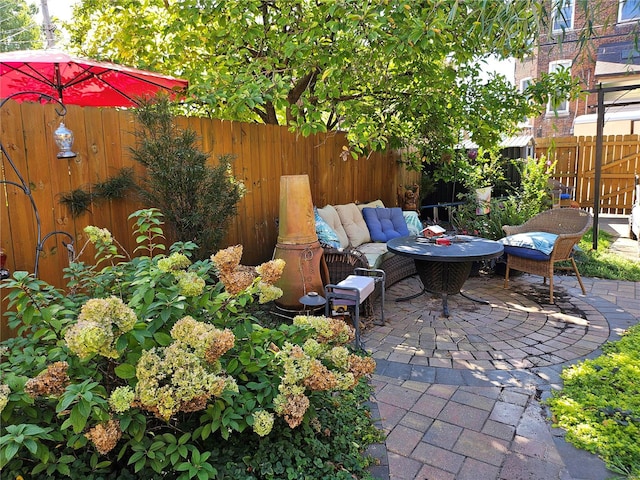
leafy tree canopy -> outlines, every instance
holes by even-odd
[[[532,35],[544,14],[539,1],[527,0],[506,1],[412,0],[84,0],[75,8],[71,42],[82,54],[185,77],[190,81],[193,111],[225,119],[287,125],[305,135],[332,129],[348,130],[353,157],[370,149],[405,146],[417,147],[418,160],[435,161],[459,142],[460,132],[468,132],[480,146],[494,146],[502,135],[512,132],[519,119],[538,111],[537,97],[522,96],[502,75],[484,79],[479,72],[488,55],[521,57],[531,50]],[[562,94],[568,91],[556,83],[552,91]]]
[[[40,48],[42,44],[40,32],[40,28],[33,17],[37,10],[36,5],[28,5],[26,0],[0,0],[0,52],[4,52],[29,49],[34,48]]]

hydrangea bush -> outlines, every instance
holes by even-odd
[[[88,226],[86,232],[96,256],[92,264],[76,261],[67,270],[68,290],[62,291],[19,271],[1,285],[10,305],[5,317],[18,336],[2,343],[0,398],[0,466],[3,478],[150,478],[182,479],[233,478],[357,478],[365,475],[366,459],[360,455],[366,446],[380,438],[361,402],[368,392],[364,377],[374,371],[374,360],[354,354],[347,346],[353,339],[353,330],[341,320],[301,315],[273,329],[261,325],[248,308],[254,301],[265,303],[278,298],[282,293],[274,284],[283,272],[284,262],[276,259],[256,267],[241,266],[242,246],[221,250],[208,260],[191,262],[194,243],[175,243],[165,253],[161,215],[152,208],[134,213],[138,257],[129,258],[106,230]]]

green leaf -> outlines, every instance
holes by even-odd
[[[19,443],[12,442],[8,444],[7,444],[3,451],[4,455],[5,458],[7,462],[11,460],[17,453],[20,447]]]
[[[61,464],[57,466],[57,468],[58,472],[66,476],[70,476],[71,472],[70,468],[68,465],[64,464]]]
[[[145,456],[145,452],[143,451],[138,451],[132,454],[127,463],[129,465],[133,464]]]
[[[31,453],[35,455],[37,453],[38,445],[33,439],[29,438],[28,438],[24,440],[23,444]]]
[[[146,304],[150,304],[153,302],[155,295],[155,290],[151,289],[150,289],[146,291],[144,295],[144,300]]]
[[[198,480],[208,480],[209,478],[209,472],[203,469],[204,470],[199,470],[197,474]]]
[[[81,413],[80,409],[76,404],[73,408],[69,419],[72,425],[74,433],[78,433],[82,432],[87,422],[87,417]]]
[[[185,433],[178,439],[178,443],[179,445],[183,445],[187,443],[191,438],[191,434],[189,433]]]
[[[91,409],[92,406],[90,402],[85,400],[80,400],[75,408],[77,408],[80,415],[86,418],[90,415]]]
[[[170,335],[163,332],[158,332],[153,335],[153,337],[160,346],[166,346],[170,345],[173,341],[173,339]]]
[[[136,462],[134,466],[134,472],[138,472],[143,469],[146,463],[146,459],[147,458],[143,457]]]
[[[124,379],[128,379],[135,378],[136,374],[136,368],[132,365],[124,363],[117,366],[114,370],[115,374],[120,378]]]

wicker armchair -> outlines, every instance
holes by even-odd
[[[510,269],[513,269],[544,277],[544,284],[549,277],[550,297],[550,302],[554,303],[553,288],[554,263],[566,260],[570,261],[583,293],[587,294],[573,256],[573,248],[592,225],[592,215],[584,210],[569,208],[547,210],[538,214],[519,226],[502,226],[506,236],[529,232],[546,232],[558,235],[551,253],[546,260],[537,260],[511,253],[507,253],[507,261],[504,284],[504,288],[508,288],[509,274]]]

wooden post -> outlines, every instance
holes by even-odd
[[[597,123],[596,152],[595,167],[593,221],[593,233],[592,248],[597,251],[598,243],[598,227],[600,204],[601,182],[602,157],[603,143],[603,137],[605,110],[604,105],[604,91],[599,83],[597,106]]]

